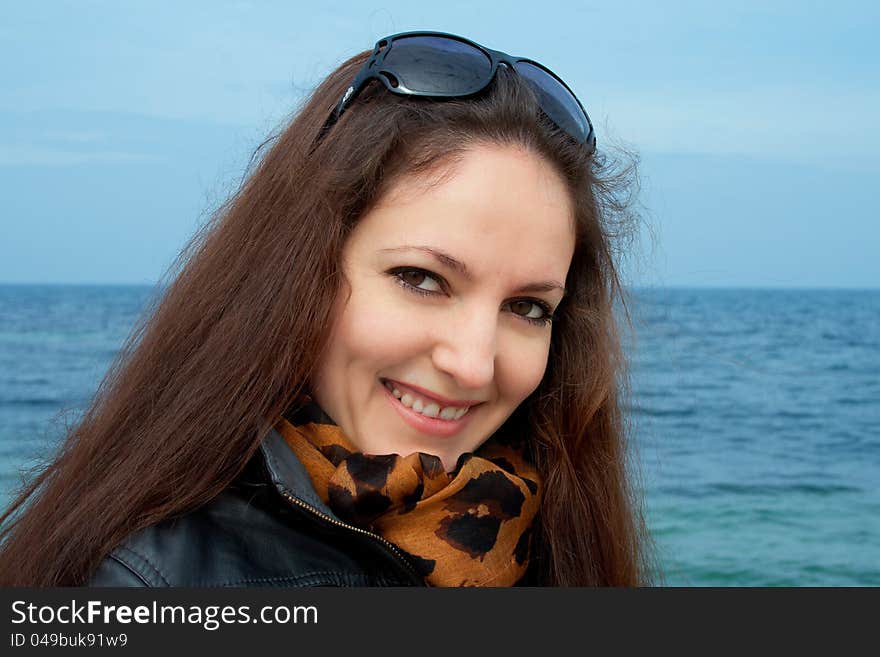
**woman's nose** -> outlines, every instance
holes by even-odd
[[[463,388],[478,390],[486,387],[493,383],[497,345],[497,312],[490,316],[486,314],[471,313],[458,322],[449,322],[439,334],[433,349],[432,358],[435,367],[453,377],[457,385]]]

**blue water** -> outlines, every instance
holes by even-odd
[[[629,415],[640,459],[648,522],[667,585],[722,586],[880,586],[880,291],[785,291],[653,289],[636,291],[632,308],[635,333],[626,339],[632,363],[633,392]],[[65,425],[90,398],[109,364],[153,292],[150,287],[0,286],[0,500],[5,506],[19,481],[19,470],[55,444]]]

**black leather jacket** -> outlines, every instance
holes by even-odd
[[[186,515],[151,526],[131,536],[103,560],[87,585],[92,586],[208,587],[225,586],[421,586],[425,584],[401,550],[379,536],[340,521],[315,493],[306,470],[278,432],[271,429],[254,458],[232,485],[206,505]]]

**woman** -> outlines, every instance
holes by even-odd
[[[619,183],[596,152],[592,126],[579,102],[559,79],[538,65],[440,33],[408,33],[381,39],[373,50],[349,59],[321,84],[211,225],[189,246],[181,268],[150,318],[133,334],[83,418],[71,431],[55,460],[21,494],[6,514],[0,576],[4,585],[478,585],[638,585],[647,581],[644,526],[628,478],[620,393],[623,363],[612,310],[621,290],[612,254],[624,209]]]

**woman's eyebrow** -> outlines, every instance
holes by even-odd
[[[465,264],[439,249],[427,246],[414,246],[409,246],[381,249],[379,253],[396,253],[414,250],[428,254],[450,269],[457,272],[468,281],[473,281],[473,276]],[[561,290],[564,296],[566,291],[563,285],[556,281],[548,280],[532,282],[524,285],[513,292],[518,293],[526,293],[549,292],[555,290]]]

